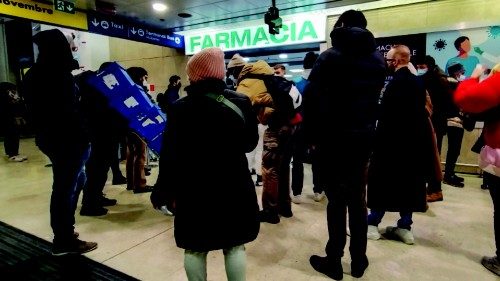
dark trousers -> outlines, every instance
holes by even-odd
[[[490,193],[493,203],[494,229],[496,249],[496,256],[500,258],[500,252],[499,248],[500,244],[500,177],[495,176],[485,172],[483,175],[484,180],[488,185]]]
[[[291,137],[292,156],[293,160],[292,165],[292,177],[291,186],[294,196],[302,193],[304,177],[304,166],[303,164],[305,160],[307,149],[305,142],[301,125],[299,125],[296,130],[292,138]]]
[[[102,194],[107,178],[108,172],[110,168],[113,158],[117,158],[117,150],[112,150],[118,147],[113,145],[113,141],[109,139],[101,139],[97,140],[92,140],[91,145],[91,151],[89,159],[86,165],[87,182],[83,194],[82,206],[86,208],[97,208],[102,207],[101,200],[103,196]]]
[[[50,220],[54,235],[54,242],[58,241],[63,243],[73,239],[75,219],[74,215],[76,208],[80,192],[85,184],[86,179],[85,170],[85,165],[90,153],[90,147],[83,148],[69,148],[67,146],[63,149],[58,148],[54,149],[41,148],[42,152],[48,156],[52,164],[53,178],[53,182],[50,207]]]
[[[4,146],[6,155],[9,157],[17,156],[19,153],[19,149],[20,133],[18,128],[14,125],[8,125],[5,130]]]
[[[397,223],[397,227],[409,230],[411,230],[411,226],[413,222],[412,219],[412,212],[400,212],[400,218]],[[382,220],[385,214],[385,211],[375,210],[372,209],[368,217],[368,225],[371,225],[378,226]]]
[[[366,179],[367,168],[370,151],[368,144],[361,141],[355,141],[345,145],[335,146],[345,148],[334,151],[324,152],[320,147],[317,152],[320,156],[320,163],[319,167],[322,175],[329,175],[324,178],[326,196],[328,197],[327,218],[329,238],[326,248],[327,257],[334,259],[340,259],[343,255],[346,242],[346,214],[348,210],[349,224],[351,236],[349,250],[353,261],[360,261],[366,259],[367,235]]]
[[[452,177],[455,173],[455,166],[457,161],[460,154],[461,146],[464,133],[464,129],[458,127],[448,126],[447,129],[448,148],[446,156],[445,173],[445,177]],[[442,134],[436,134],[438,149],[441,156],[441,152],[443,136]]]
[[[119,140],[115,140],[110,144],[111,146],[110,148],[112,153],[110,155],[111,159],[111,163],[110,164],[112,172],[113,178],[114,179],[122,178],[124,176],[123,175],[119,167],[120,158],[118,154],[119,154]]]
[[[299,126],[292,139],[293,154],[292,175],[292,181],[291,185],[292,191],[294,196],[301,194],[303,189],[304,175],[304,167],[303,163],[305,162],[307,151],[307,146],[305,142],[302,129]],[[318,161],[319,161],[317,153],[313,150],[310,151],[311,160],[311,164],[313,181],[313,193],[319,193],[323,192],[323,187],[320,181],[320,169],[318,169]]]

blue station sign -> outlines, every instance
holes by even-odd
[[[133,23],[129,23],[113,18],[94,14],[90,14],[87,16],[88,26],[88,32],[114,37],[116,37],[142,42],[179,49],[184,49],[184,36],[159,30]]]

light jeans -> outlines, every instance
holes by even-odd
[[[246,281],[246,254],[244,244],[227,249],[223,249],[226,273],[228,281]],[[184,257],[184,266],[189,281],[207,281],[207,264],[206,260],[208,252],[198,252],[187,250],[186,249]]]

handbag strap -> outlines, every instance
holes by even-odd
[[[209,93],[206,94],[206,96],[212,99],[217,102],[221,103],[227,107],[231,109],[237,114],[238,114],[245,124],[246,121],[243,113],[239,107],[232,102],[226,98],[221,94]]]

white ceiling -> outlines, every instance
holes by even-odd
[[[266,12],[271,5],[272,0],[152,0],[148,1],[140,0],[106,0],[105,2],[113,3],[116,8],[116,15],[159,28],[177,31],[211,26],[244,21],[248,20],[263,19]],[[376,0],[304,0],[300,1],[294,0],[276,0],[276,6],[280,11],[280,15],[284,15],[303,12],[369,2],[373,2]],[[82,9],[89,10],[95,10],[96,5],[94,0],[82,0],[77,2],[77,6]],[[153,10],[152,4],[156,2],[166,4],[168,8],[165,12],[157,12]],[[192,14],[191,18],[183,19],[177,15],[182,12]]]

